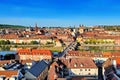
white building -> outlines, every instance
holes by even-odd
[[[91,58],[90,58],[80,57],[82,58],[77,58],[67,59],[66,58],[65,63],[68,67],[69,71],[69,76],[73,77],[74,76],[80,76],[89,77],[90,78],[91,76],[92,80],[94,76],[95,79],[98,79],[98,68],[97,67]]]

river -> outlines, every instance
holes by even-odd
[[[0,51],[0,55],[11,54],[16,54],[16,51]]]

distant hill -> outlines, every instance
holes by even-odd
[[[15,25],[4,24],[0,24],[0,28],[25,28],[27,26]]]
[[[117,25],[113,26],[104,26],[104,29],[107,30],[120,30],[120,25]]]
[[[105,29],[106,30],[120,30],[120,25],[101,25],[97,27],[101,27]]]

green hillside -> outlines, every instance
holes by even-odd
[[[25,26],[18,25],[14,25],[4,24],[0,24],[0,28],[25,28]]]

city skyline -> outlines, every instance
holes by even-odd
[[[79,26],[79,24],[83,24],[88,26],[101,25],[119,25],[120,15],[120,9],[119,0],[81,0],[43,0],[26,0],[22,1],[12,0],[1,0],[0,3],[0,10],[1,8],[0,15],[0,24],[13,24],[17,25],[34,26],[35,22],[36,24],[37,22],[38,26],[74,26]]]

